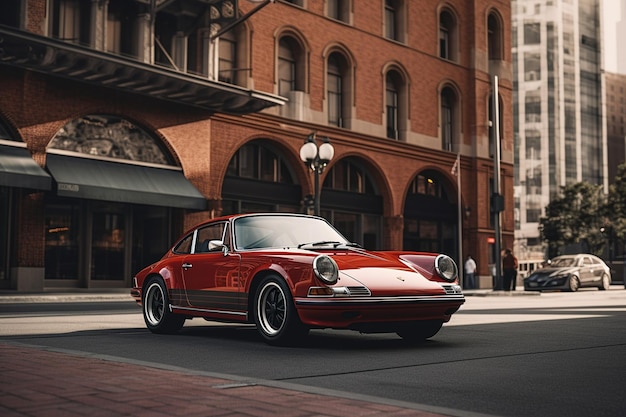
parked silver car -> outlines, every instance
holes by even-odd
[[[611,271],[604,261],[596,256],[589,254],[577,254],[575,255],[566,255],[555,257],[544,267],[535,271],[524,279],[524,290],[529,291],[564,290],[575,292],[581,287],[597,287],[601,290],[608,290],[611,280]]]

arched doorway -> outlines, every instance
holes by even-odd
[[[456,202],[452,188],[440,172],[433,170],[425,170],[415,176],[407,192],[404,208],[404,219],[403,250],[438,252],[444,253],[456,258],[458,254],[457,239],[457,227]]]
[[[346,157],[334,164],[325,177],[321,193],[321,214],[333,224],[348,240],[357,243],[370,250],[382,249],[382,235],[383,199],[373,175],[369,169],[367,162],[357,157]]]
[[[302,212],[302,193],[300,185],[296,183],[296,177],[294,171],[280,147],[268,140],[259,139],[247,143],[240,148],[230,160],[222,188],[222,214],[228,214],[258,212]]]
[[[81,117],[70,121],[57,132],[47,147],[46,166],[54,180],[54,191],[45,196],[45,286],[50,287],[115,287],[129,284],[133,273],[160,258],[180,232],[183,212],[179,209],[202,210],[206,207],[206,199],[185,177],[181,168],[159,138],[129,120],[114,115],[96,114]]]

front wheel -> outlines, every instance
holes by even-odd
[[[174,333],[180,330],[183,326],[185,321],[185,317],[171,313],[169,306],[169,300],[166,286],[163,280],[159,277],[152,277],[148,282],[143,293],[143,298],[142,302],[143,308],[143,315],[147,328],[154,333]]]
[[[600,290],[607,290],[610,288],[610,284],[611,280],[608,274],[603,274],[601,279],[601,283],[599,287]]]
[[[575,275],[571,275],[569,278],[569,291],[572,292],[576,292],[579,288],[580,284],[578,279]]]
[[[414,343],[417,342],[421,342],[432,337],[437,334],[442,327],[443,322],[439,321],[427,321],[423,322],[417,322],[405,325],[400,329],[396,333],[406,341]]]
[[[294,305],[290,290],[284,280],[274,275],[271,275],[264,278],[261,282],[256,292],[254,301],[253,310],[254,318],[258,331],[266,342],[272,345],[289,345],[307,336],[308,328],[301,323]]]

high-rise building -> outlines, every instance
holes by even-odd
[[[550,1],[514,0],[512,4],[513,61],[514,97],[513,106],[515,141],[515,242],[519,258],[544,258],[539,228],[539,221],[551,199],[559,195],[562,186],[583,181],[608,187],[606,131],[603,126],[602,104],[603,100],[600,0],[554,0]]]

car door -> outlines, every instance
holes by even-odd
[[[194,246],[192,253],[186,256],[182,264],[186,295],[191,307],[200,309],[226,313],[240,311],[240,297],[239,278],[240,256],[223,250],[221,246],[215,246],[215,242],[223,242],[228,234],[227,222],[220,222],[199,228],[195,231]],[[209,242],[213,242],[213,247]]]
[[[594,279],[593,270],[593,262],[589,256],[583,256],[579,261],[579,271],[580,269],[579,278],[582,285],[588,285]]]
[[[600,282],[604,273],[604,270],[603,265],[599,259],[590,257],[591,263],[591,276],[590,278],[593,283],[596,284]]]

